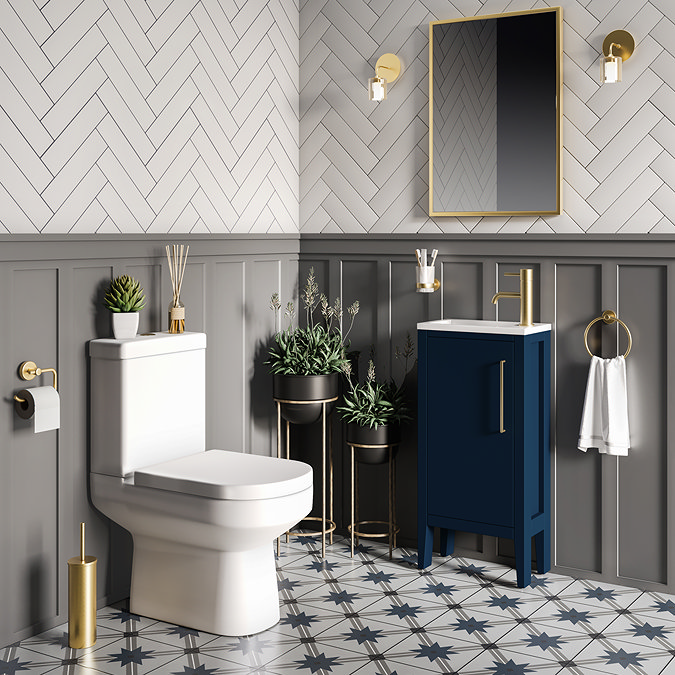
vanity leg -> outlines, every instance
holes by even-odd
[[[550,553],[551,547],[550,530],[548,527],[535,535],[536,560],[537,564],[537,571],[539,574],[543,574],[549,571],[551,566],[551,557]]]
[[[445,557],[449,556],[453,554],[454,550],[455,531],[441,527],[440,532],[440,555]]]
[[[432,556],[433,536],[433,527],[421,523],[418,527],[418,568],[421,569],[428,567],[430,565]]]
[[[521,529],[517,527],[514,538],[514,543],[516,562],[517,584],[518,588],[523,588],[529,586],[531,582],[531,537]]]

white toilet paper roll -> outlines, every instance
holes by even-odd
[[[33,419],[34,434],[60,428],[60,398],[57,390],[50,386],[44,386],[35,388],[21,390],[16,396],[25,400],[25,404],[15,401],[15,410],[22,419]]]

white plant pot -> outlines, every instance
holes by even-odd
[[[129,312],[127,313],[111,313],[113,333],[115,339],[128,339],[133,338],[136,336],[139,323],[139,312]]]

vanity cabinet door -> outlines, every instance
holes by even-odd
[[[430,515],[443,516],[463,521],[509,527],[514,526],[514,345],[511,339],[482,339],[478,336],[437,336],[430,334],[428,339],[426,369],[428,395],[426,411],[427,445],[427,508]]]

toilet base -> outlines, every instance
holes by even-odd
[[[130,612],[210,633],[231,636],[242,636],[261,632],[276,624],[280,617],[274,550],[271,542],[262,547],[251,550],[228,552],[199,548],[142,536],[134,536]]]

